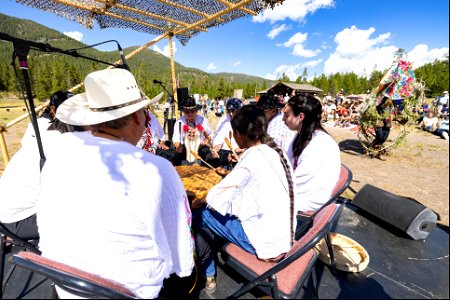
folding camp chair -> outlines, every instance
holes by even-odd
[[[3,295],[4,289],[8,283],[9,279],[13,272],[15,268],[14,264],[10,267],[5,276],[5,266],[6,256],[9,251],[8,250],[9,247],[17,247],[31,252],[40,254],[40,252],[34,244],[29,241],[22,239],[10,231],[4,224],[0,222],[0,284],[0,299]]]
[[[341,205],[333,203],[324,208],[316,216],[311,227],[306,234],[297,240],[282,260],[276,263],[259,260],[256,256],[249,253],[237,246],[231,243],[226,244],[222,249],[221,254],[226,264],[234,269],[249,281],[232,294],[229,298],[237,298],[256,287],[260,288],[263,292],[276,299],[284,298],[291,299],[295,298],[299,293],[308,278],[312,279],[315,294],[318,294],[314,268],[318,255],[313,248],[321,239],[329,233],[331,229],[337,221],[342,209]]]
[[[12,260],[14,264],[46,277],[53,281],[59,287],[65,291],[83,298],[96,298],[119,299],[136,299],[137,297],[133,292],[124,286],[116,282],[91,273],[86,272],[62,263],[46,258],[34,253],[23,251],[13,255]]]
[[[332,203],[336,202],[340,197],[343,192],[348,188],[354,190],[350,186],[353,176],[351,170],[343,164],[341,164],[341,169],[339,177],[337,182],[335,186],[332,191],[332,194],[329,200],[324,204],[317,210],[308,212],[301,212],[308,216],[312,221],[320,212],[322,210],[326,207]],[[325,239],[330,256],[331,266],[333,273],[336,273],[335,263],[334,256],[331,243],[330,236],[328,233],[325,237]],[[296,240],[297,238],[298,234],[296,234]],[[299,229],[297,227],[296,231]]]

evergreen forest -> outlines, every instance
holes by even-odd
[[[70,88],[81,82],[86,74],[95,70],[104,69],[107,65],[90,60],[57,53],[31,50],[28,57],[30,79],[34,95],[39,100],[45,101],[53,91]],[[259,91],[269,88],[276,82],[245,74],[227,73],[210,74],[197,69],[188,67],[175,63],[177,78],[180,87],[189,87],[189,94],[208,94],[210,98],[232,97],[234,89],[243,89],[244,98],[251,98]],[[55,48],[65,50],[78,49],[72,53],[112,63],[120,59],[118,51],[101,51],[86,45],[59,32],[29,20],[20,19],[0,14],[0,32],[15,37],[22,39],[50,45]],[[152,96],[164,91],[159,85],[153,83],[153,78],[162,81],[169,89],[171,86],[170,59],[161,54],[148,48],[129,59],[128,63],[139,84],[147,95]],[[346,94],[361,94],[376,87],[385,72],[373,71],[368,78],[358,76],[354,73],[342,73],[316,76],[309,82],[308,77],[308,70],[304,69],[302,75],[298,77],[294,83],[309,84],[321,88],[325,94],[336,95],[342,88]],[[427,64],[415,70],[417,79],[423,81],[427,88],[426,97],[434,97],[449,89],[449,71],[448,56],[443,60]],[[18,93],[17,76],[20,81],[22,77],[16,58],[12,67],[13,45],[10,41],[0,40],[0,92]],[[284,73],[277,82],[291,82]],[[124,49],[125,54],[129,53],[138,47],[132,47]]]

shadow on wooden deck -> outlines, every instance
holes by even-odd
[[[433,230],[425,240],[414,241],[392,226],[356,208],[350,204],[346,204],[334,231],[350,237],[362,245],[370,255],[370,262],[368,267],[360,273],[349,273],[338,271],[336,275],[332,274],[329,267],[318,261],[316,265],[316,271],[319,287],[319,297],[329,299],[399,299],[412,298],[417,299],[440,298],[449,298],[449,244],[448,227],[440,226]],[[54,297],[51,282],[39,275],[32,274],[25,270],[16,267],[4,291],[3,298],[8,299],[46,299]],[[209,294],[202,289],[203,283],[199,282],[196,288],[189,298],[196,299],[209,299],[224,298],[232,294],[242,282],[240,275],[222,263],[219,253],[219,260],[217,274],[217,289],[215,293]],[[256,290],[243,296],[242,299],[255,299],[264,296],[260,291]],[[297,298],[311,298],[311,288],[308,283],[305,288]],[[10,267],[9,261],[5,269]]]

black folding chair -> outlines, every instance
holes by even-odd
[[[6,256],[13,247],[17,247],[31,252],[40,254],[40,252],[37,247],[37,246],[30,242],[19,237],[10,231],[4,224],[0,222],[0,280],[1,284],[0,289],[0,297],[3,297],[3,292],[15,268],[15,264],[10,267],[5,276],[5,268]]]
[[[308,216],[311,222],[323,209],[332,203],[338,201],[343,192],[348,188],[351,190],[353,190],[350,186],[351,180],[352,182],[353,175],[350,169],[341,163],[341,169],[340,174],[338,180],[333,189],[332,194],[327,202],[321,206],[318,210],[310,212],[301,212]],[[335,263],[333,251],[329,233],[325,237],[325,239],[330,256],[332,272],[336,273]],[[296,233],[298,229],[300,228],[296,228]],[[298,235],[296,234],[296,240]]]
[[[14,264],[46,277],[53,281],[59,287],[65,291],[83,298],[124,299],[137,299],[135,293],[123,285],[114,281],[102,277],[73,267],[44,257],[34,253],[28,252],[19,252],[18,254],[14,254],[12,260]]]

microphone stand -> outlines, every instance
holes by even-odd
[[[27,57],[30,49],[29,45],[22,43],[18,41],[13,42],[14,50],[14,54],[18,56],[19,61],[19,65],[21,70],[24,77],[24,81],[31,115],[31,120],[36,136],[38,148],[40,156],[40,168],[41,172],[46,160],[46,158],[43,149],[41,137],[37,121],[37,115],[36,117],[35,107],[32,94],[30,81],[28,71],[28,64]]]
[[[174,118],[175,110],[175,103],[177,103],[177,102],[172,94],[165,86],[162,82],[157,80],[153,80],[154,84],[158,84],[166,91],[170,98],[170,104],[171,114],[171,118],[167,120],[168,128],[168,132],[169,140],[172,140],[173,133],[174,131],[174,127],[176,119]]]
[[[37,143],[40,156],[40,170],[42,170],[46,160],[42,144],[42,141],[38,125],[33,98],[28,70],[28,63],[27,59],[30,49],[46,52],[55,52],[64,54],[78,58],[79,57],[119,68],[124,68],[130,70],[123,55],[123,52],[119,44],[118,46],[120,55],[122,59],[123,65],[118,65],[81,55],[75,50],[64,50],[50,46],[52,45],[16,38],[0,31],[0,40],[12,42],[14,47],[14,52],[12,64],[14,68],[14,58],[17,56],[19,60],[19,66],[23,74],[27,97],[28,99],[32,125],[36,134]]]
[[[52,45],[42,43],[25,40],[10,36],[10,35],[0,32],[0,40],[4,40],[9,41],[14,43],[12,44],[18,44],[23,45],[28,47],[28,51],[29,49],[38,50],[44,52],[53,52],[65,54],[71,56],[78,58],[84,58],[93,61],[101,63],[118,68],[127,68],[127,66],[114,64],[104,61],[88,57],[80,54],[74,49],[70,50],[64,50],[57,48],[50,46]]]

